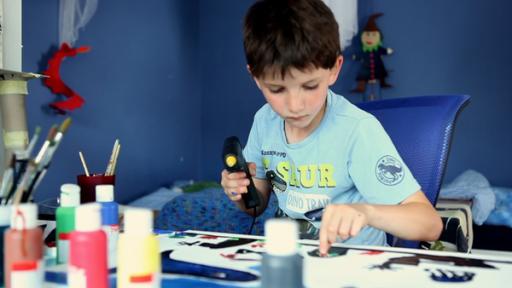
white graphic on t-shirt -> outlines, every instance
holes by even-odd
[[[294,191],[289,189],[286,202],[286,208],[292,211],[300,213],[304,213],[313,209],[327,206],[330,202],[330,197],[324,194],[309,194],[301,192]]]

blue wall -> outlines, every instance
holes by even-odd
[[[395,87],[382,92],[383,98],[389,98],[419,95],[460,93],[472,95],[472,101],[459,117],[455,132],[445,181],[449,181],[465,170],[471,168],[481,172],[495,185],[512,186],[509,167],[512,162],[512,135],[509,131],[512,123],[512,96],[507,82],[512,61],[506,50],[512,43],[512,38],[508,36],[509,28],[508,14],[512,7],[512,1],[483,2],[478,0],[456,1],[382,1],[360,0],[359,5],[360,27],[364,27],[368,15],[377,12],[383,12],[384,16],[378,19],[378,25],[384,35],[384,45],[394,49],[395,53],[384,60],[390,72],[389,82]],[[203,160],[210,164],[202,167],[202,178],[220,179],[219,148],[225,135],[234,134],[245,140],[251,124],[253,114],[263,102],[263,98],[246,73],[240,29],[245,10],[253,1],[238,1],[205,1],[200,3],[201,61],[204,68],[202,83],[203,110],[202,133],[208,141],[203,141]],[[358,65],[349,59],[355,48],[349,46],[345,52],[346,59],[340,78],[332,89],[354,102],[361,102],[361,95],[348,93],[354,86]]]
[[[241,1],[201,1],[199,13],[200,25],[199,41],[200,45],[201,72],[202,116],[202,134],[204,138],[202,144],[201,179],[220,180],[220,172],[222,168],[221,152],[224,139],[229,136],[236,135],[245,143],[252,123],[253,116],[257,109],[265,103],[263,98],[247,71],[245,58],[243,50],[242,27],[243,18],[246,11],[253,2],[252,0],[243,0]]]
[[[474,169],[484,174],[490,181],[492,185],[512,186],[512,179],[509,167],[512,162],[512,133],[510,133],[512,121],[512,94],[510,90],[510,69],[512,62],[507,50],[512,44],[512,39],[509,35],[510,19],[509,15],[512,8],[512,1],[489,1],[469,0],[448,1],[436,0],[434,1],[367,1],[363,11],[382,11],[385,15],[379,20],[380,28],[384,31],[386,44],[394,48],[396,53],[387,60],[388,67],[393,70],[389,81],[396,87],[385,92],[385,97],[397,97],[411,95],[455,93],[469,94],[473,97],[470,104],[460,115],[455,131],[446,180],[450,180],[468,168]]]
[[[243,17],[253,0],[184,1],[180,0],[130,1],[99,1],[98,11],[80,35],[77,45],[92,45],[92,52],[65,61],[62,67],[62,77],[86,99],[85,107],[71,113],[74,121],[55,158],[52,167],[35,197],[39,200],[55,196],[61,183],[75,181],[75,175],[83,172],[76,152],[84,152],[91,170],[101,172],[104,168],[115,138],[119,138],[123,146],[118,167],[118,199],[125,201],[153,190],[159,186],[177,179],[202,179],[219,180],[221,165],[220,155],[223,139],[230,135],[238,135],[245,143],[255,111],[265,102],[246,71],[241,32]],[[387,1],[359,0],[360,26],[372,12],[384,12],[378,23],[385,36],[384,44],[394,49],[396,54],[385,58],[386,64],[391,73],[389,81],[395,87],[383,92],[384,98],[431,94],[456,93],[471,94],[472,102],[459,117],[448,166],[447,181],[469,168],[476,169],[488,177],[493,185],[512,186],[512,179],[508,167],[512,160],[512,136],[510,132],[512,99],[507,86],[508,71],[512,64],[505,50],[511,45],[507,17],[512,5],[509,1],[484,2],[477,0]],[[48,56],[58,41],[58,1],[25,0],[23,4],[24,46],[24,71],[41,71]],[[46,130],[54,123],[60,123],[65,117],[43,110],[55,97],[38,81],[30,81],[27,107],[31,132],[39,124]],[[359,66],[347,57],[340,78],[333,89],[355,103],[361,101],[361,96],[349,93]],[[355,47],[347,47],[346,56],[355,51]]]
[[[47,176],[35,195],[37,201],[56,196],[62,183],[75,181],[75,175],[83,172],[78,156],[79,149],[84,152],[90,170],[103,173],[115,139],[119,138],[122,145],[117,171],[117,199],[123,202],[151,191],[165,183],[169,183],[174,179],[192,179],[198,172],[198,152],[200,148],[200,106],[201,100],[197,74],[200,68],[197,61],[198,1],[129,1],[99,1],[97,13],[82,32],[76,45],[90,45],[92,49],[90,53],[67,59],[63,62],[61,74],[66,83],[83,96],[86,102],[84,107],[70,113],[73,122],[58,151]],[[58,44],[58,1],[24,0],[23,5],[23,70],[28,71],[43,71],[51,47]],[[44,107],[56,98],[39,80],[32,80],[29,85],[30,94],[27,100],[30,131],[37,125],[41,125],[45,134],[53,123],[60,123],[65,117],[47,112]]]

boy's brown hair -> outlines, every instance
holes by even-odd
[[[291,67],[302,71],[311,68],[321,68],[328,69],[334,66],[337,58],[341,53],[338,25],[331,10],[320,0],[260,0],[251,6],[246,15],[244,23],[244,46],[247,63],[253,76],[259,78],[269,71],[274,73],[280,72],[283,79]]]

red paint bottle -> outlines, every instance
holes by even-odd
[[[4,233],[4,248],[5,261],[4,265],[5,279],[5,288],[13,287],[22,288],[42,287],[44,271],[43,266],[43,232],[37,225],[37,206],[34,204],[20,204],[22,205],[13,206],[11,212],[11,228]]]
[[[70,234],[70,252],[68,276],[68,287],[108,288],[107,248],[107,241],[105,233],[101,230],[101,207],[97,202],[80,206],[76,208],[75,217],[75,231]]]

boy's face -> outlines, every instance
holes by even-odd
[[[256,83],[266,99],[276,113],[282,117],[289,128],[295,129],[299,132],[309,133],[315,129],[323,118],[326,103],[327,91],[330,85],[334,84],[337,79],[342,63],[343,58],[340,56],[332,69],[314,68],[302,71],[293,68],[288,71],[283,79],[280,73],[265,73],[263,77],[255,78]]]

